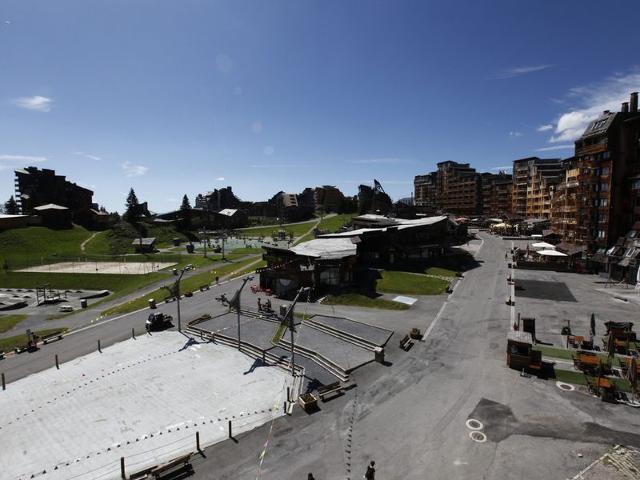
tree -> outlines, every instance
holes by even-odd
[[[19,209],[17,203],[12,195],[9,200],[4,204],[4,213],[12,215],[20,214]]]
[[[130,223],[136,223],[140,221],[142,214],[142,209],[137,197],[132,187],[126,199],[126,210],[124,216],[123,216],[126,221]]]
[[[191,206],[188,198],[186,194],[183,197],[182,202],[180,208],[180,214],[181,220],[180,224],[182,229],[189,229],[191,226]]]

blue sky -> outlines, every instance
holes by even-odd
[[[94,200],[112,210],[122,210],[126,193],[130,187],[158,213],[177,207],[181,198],[230,184],[242,200],[263,200],[280,190],[297,192],[310,185],[333,184],[354,195],[358,184],[379,179],[392,198],[410,195],[414,175],[431,171],[440,160],[468,162],[483,172],[509,165],[513,159],[531,155],[567,157],[572,154],[572,142],[588,120],[605,108],[618,109],[631,91],[640,90],[636,2],[552,1],[299,1],[239,1],[61,0],[53,1],[3,0],[0,10],[0,200],[12,194],[14,168],[30,165],[50,168],[95,191]]]

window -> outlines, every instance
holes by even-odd
[[[608,199],[604,198],[600,200],[600,206],[603,207],[607,207],[608,205]]]
[[[603,183],[605,182],[601,183],[600,183],[599,187],[599,191],[608,191],[608,187],[609,187],[608,183]]]
[[[598,238],[600,239],[604,239],[606,236],[606,234],[604,230],[598,230]]]
[[[606,151],[602,153],[602,157],[603,159],[607,159],[610,158],[610,152],[608,151]]]
[[[600,169],[600,175],[606,176],[609,175],[609,169],[608,167],[604,167]]]

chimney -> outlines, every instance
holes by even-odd
[[[628,113],[629,111],[629,103],[627,102],[623,102],[622,105],[621,112],[624,113]]]
[[[638,111],[638,92],[632,92],[630,96],[630,112],[634,113]]]

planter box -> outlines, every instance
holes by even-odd
[[[298,399],[298,402],[305,412],[310,413],[315,412],[318,408],[318,401],[316,397],[310,393],[301,395]]]

